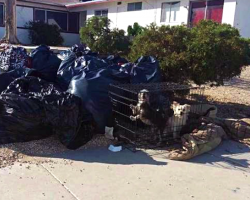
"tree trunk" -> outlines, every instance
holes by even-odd
[[[16,15],[16,0],[5,0],[5,35],[3,39],[2,38],[1,43],[19,44],[20,43],[17,38],[17,32]]]

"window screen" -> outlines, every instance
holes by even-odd
[[[107,17],[108,15],[108,10],[107,9],[105,10],[96,10],[95,12],[95,16],[100,16]]]
[[[178,21],[178,17],[180,12],[180,2],[173,2],[169,3],[162,3],[161,21],[162,22],[176,22]]]
[[[128,3],[128,6],[127,10],[130,11],[135,11],[142,10],[142,2],[138,2],[134,3]]]

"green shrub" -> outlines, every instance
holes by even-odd
[[[223,84],[224,80],[240,75],[243,67],[249,64],[250,53],[248,41],[242,39],[239,34],[239,31],[229,25],[216,23],[211,21],[203,21],[192,29],[190,29],[184,26],[172,26],[174,27],[164,26],[158,27],[153,24],[148,27],[139,35],[134,39],[129,57],[134,60],[142,55],[150,55],[154,56],[159,60],[163,75],[166,81],[183,82],[193,81],[198,84],[202,84],[210,82],[214,82],[219,85]]]
[[[159,27],[154,24],[149,25],[151,26],[146,27],[144,31],[140,35],[136,36],[131,47],[131,51],[129,57],[132,60],[136,60],[138,57],[143,55],[150,56],[150,55],[155,57],[159,60],[161,69],[163,74],[164,80],[169,81],[180,82],[184,82],[187,78],[188,67],[187,62],[187,57],[186,53],[187,49],[187,43],[190,38],[190,33],[189,29],[184,26],[173,26],[175,27],[163,26]]]
[[[240,75],[243,66],[247,65],[247,51],[246,46],[244,40],[240,36],[238,29],[226,24],[221,24],[211,21],[204,21],[206,20],[200,22],[197,26],[191,29],[191,33],[192,37],[188,44],[188,55],[190,59],[189,65],[191,69],[191,79],[195,81],[196,83],[201,84],[205,82],[214,82],[218,84],[223,84],[224,79],[229,79],[235,76]]]
[[[26,28],[30,29],[29,30],[29,37],[33,45],[40,45],[42,44],[52,46],[57,46],[62,45],[64,41],[60,33],[60,29],[55,25],[50,25],[43,22],[31,22],[33,21],[26,23]]]
[[[142,26],[140,26],[136,21],[133,25],[133,28],[130,24],[130,26],[128,26],[127,31],[129,36],[136,36],[142,33],[144,29]]]
[[[111,30],[110,27],[110,21],[108,18],[104,17],[95,17],[97,16],[90,18],[87,22],[85,27],[81,28],[80,33],[81,41],[86,44],[93,51],[100,52],[98,53],[105,54],[121,54],[125,55],[128,53],[130,44],[129,39],[125,34],[126,33],[122,30],[116,29]]]

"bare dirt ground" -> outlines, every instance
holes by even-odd
[[[231,80],[227,82],[226,81],[224,86],[208,88],[205,90],[205,94],[210,103],[211,103],[215,104],[218,108],[218,117],[229,118],[238,118],[236,119],[250,117],[250,67],[247,67],[242,73],[240,77],[236,77]]]
[[[208,88],[210,87],[206,87],[205,94],[208,100],[209,101],[214,104],[218,107],[218,117],[233,118],[241,118],[250,117],[250,67],[247,67],[242,73],[240,77],[233,78],[231,81],[226,82],[224,86]],[[12,144],[4,145],[0,145],[0,168],[3,167],[12,165],[16,162],[24,163],[35,162],[30,158],[38,156],[47,156],[51,154],[61,152],[68,151],[59,141],[55,136],[42,140],[23,143]],[[110,141],[102,136],[97,136],[86,145],[81,148],[84,149],[102,146],[108,146],[110,143]]]

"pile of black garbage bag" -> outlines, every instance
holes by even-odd
[[[126,59],[113,55],[101,59],[99,55],[88,50],[82,46],[75,45],[71,49],[61,53],[60,56],[55,55],[47,46],[42,45],[33,51],[28,55],[25,49],[18,47],[7,47],[0,55],[0,144],[19,142],[23,142],[40,139],[56,134],[62,143],[69,149],[76,149],[90,141],[93,135],[93,125],[96,131],[102,133],[110,121],[112,110],[108,92],[109,84],[124,83],[140,83],[159,82],[161,76],[158,62],[152,57],[141,57],[134,63],[129,63]]]

